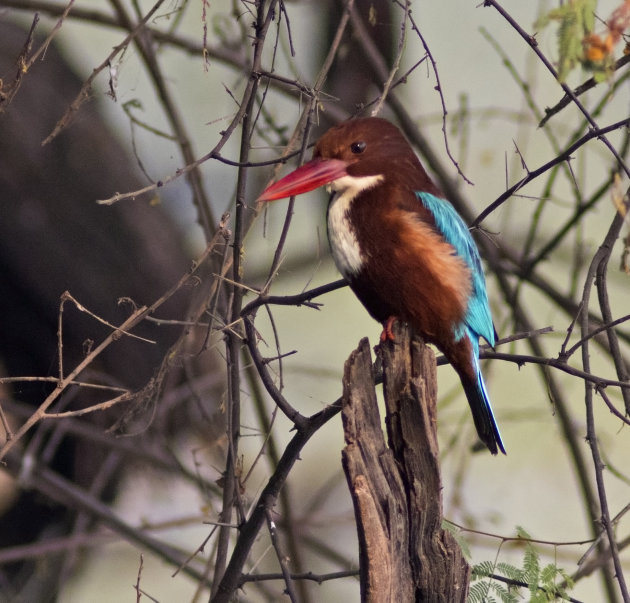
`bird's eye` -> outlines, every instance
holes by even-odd
[[[366,148],[366,142],[362,141],[358,141],[353,143],[352,143],[350,147],[353,154],[359,154],[363,152]]]

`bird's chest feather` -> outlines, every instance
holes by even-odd
[[[335,193],[332,198],[328,208],[327,221],[328,238],[333,258],[338,269],[346,279],[350,279],[360,272],[366,261],[365,254],[360,245],[355,227],[350,220],[350,205],[353,201],[346,195]]]
[[[331,183],[330,189],[334,192],[329,203],[327,217],[327,226],[329,242],[334,261],[341,274],[350,281],[365,267],[368,257],[363,241],[365,237],[359,235],[357,228],[364,226],[360,219],[357,221],[357,203],[362,202],[358,197],[363,196],[381,182],[384,177],[380,175],[359,177],[345,176]]]
[[[331,249],[336,265],[373,317],[382,321],[393,314],[411,321],[417,329],[431,341],[437,342],[441,328],[450,334],[452,329],[463,321],[471,288],[470,272],[464,261],[431,223],[430,213],[419,205],[412,206],[412,211],[398,203],[373,203],[370,194],[364,194],[360,198],[349,201],[342,195],[332,199],[328,212],[328,234]]]

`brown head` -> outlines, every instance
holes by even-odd
[[[416,191],[423,191],[439,194],[439,191],[426,173],[408,142],[397,127],[384,119],[371,117],[347,121],[328,130],[316,143],[312,160],[267,188],[258,199],[269,201],[303,193],[335,181],[345,176],[353,178],[362,178],[368,176],[382,176],[383,182]]]

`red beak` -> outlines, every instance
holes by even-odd
[[[314,159],[295,170],[280,180],[266,188],[257,201],[271,201],[307,192],[331,182],[347,174],[346,169],[349,163],[336,159]]]

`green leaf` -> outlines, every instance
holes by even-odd
[[[541,562],[539,553],[532,543],[530,534],[521,526],[516,526],[516,533],[524,542],[523,568],[519,568],[505,562],[482,561],[472,567],[473,583],[470,588],[468,603],[490,603],[498,597],[501,603],[519,603],[525,599],[522,593],[526,588],[529,592],[529,603],[545,603],[559,599],[568,600],[567,591],[573,587],[573,583],[565,570],[552,563],[545,565],[541,570]],[[528,586],[506,585],[501,581],[491,577],[495,574],[500,575],[511,581],[523,584]],[[565,583],[567,588],[562,588],[557,582]]]
[[[597,5],[597,0],[571,0],[541,16],[535,23],[535,27],[544,28],[553,21],[559,22],[557,37],[558,51],[558,77],[560,81],[564,81],[569,73],[576,65],[581,64],[584,60],[583,39],[592,32],[595,24],[595,13]]]
[[[484,603],[488,594],[490,586],[489,587],[490,582],[484,581],[482,582],[477,582],[471,585],[469,590],[468,599],[468,603]]]
[[[473,566],[472,571],[473,579],[485,578],[493,574],[495,570],[495,564],[489,561],[484,561],[480,563]]]
[[[496,570],[498,571],[507,578],[517,581],[525,581],[524,574],[523,570],[508,563],[500,562],[496,564]]]
[[[518,603],[519,600],[516,595],[512,592],[503,584],[497,581],[493,581],[492,588],[496,593],[499,597],[502,603]]]

